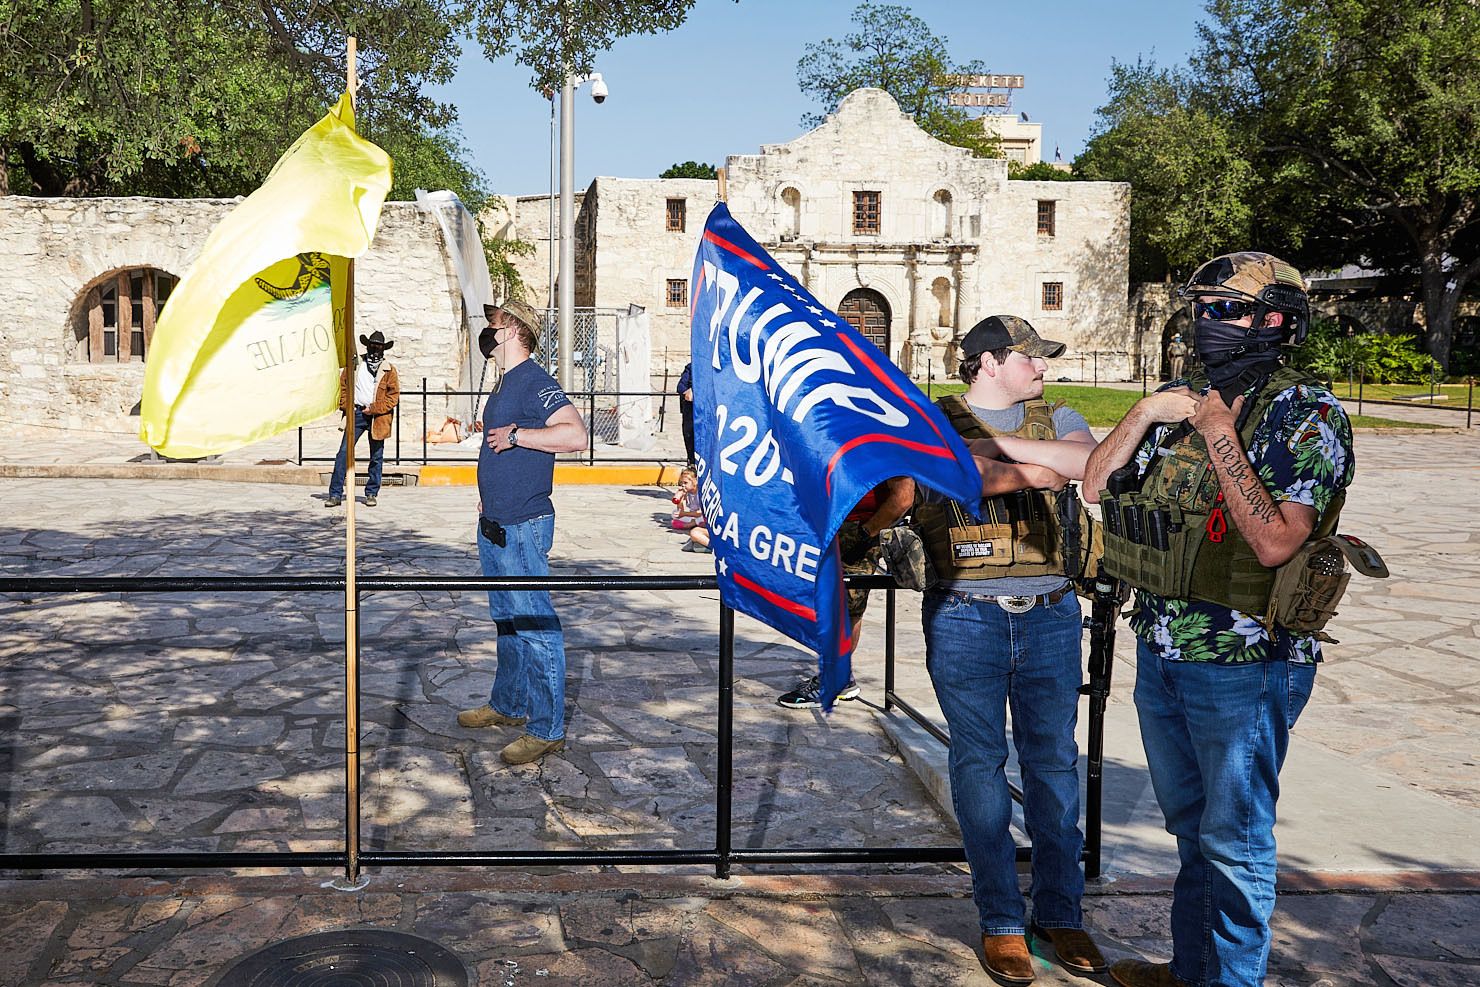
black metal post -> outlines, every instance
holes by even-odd
[[[1098,388],[1098,349],[1093,352],[1094,386]]]
[[[427,379],[424,375],[421,382],[422,432],[422,465],[426,465],[428,461],[427,438],[428,427],[427,404]]]
[[[717,736],[718,741],[716,791],[716,879],[730,878],[730,858],[732,846],[733,711],[734,633],[734,610],[721,603],[719,633],[719,666]]]
[[[886,712],[892,710],[895,687],[895,658],[896,652],[895,639],[896,593],[894,588],[888,588],[886,592],[885,668],[884,697],[884,708]]]
[[[1365,379],[1365,365],[1360,369],[1358,381],[1358,415],[1362,415],[1363,405],[1363,398]]]
[[[1466,428],[1470,429],[1473,411],[1473,396],[1475,379],[1472,374],[1468,379],[1467,400],[1467,409]]]
[[[297,430],[297,454],[296,465],[301,466],[303,463],[303,452],[304,448],[303,441],[303,430],[301,426]]]

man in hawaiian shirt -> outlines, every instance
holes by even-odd
[[[1273,832],[1278,783],[1291,729],[1311,694],[1320,652],[1320,642],[1216,601],[1220,581],[1184,562],[1188,594],[1173,598],[1138,587],[1132,627],[1138,638],[1135,698],[1151,779],[1169,831],[1177,838],[1181,863],[1170,912],[1174,955],[1168,965],[1125,960],[1112,965],[1111,976],[1124,987],[1242,987],[1263,984],[1270,946],[1269,919],[1274,908],[1276,861]],[[1183,512],[1179,533],[1188,552],[1243,552],[1247,599],[1319,529],[1328,529],[1354,471],[1350,422],[1334,396],[1313,380],[1281,365],[1280,349],[1302,341],[1309,325],[1306,289],[1298,270],[1267,254],[1247,252],[1216,258],[1198,270],[1181,293],[1195,308],[1195,349],[1207,373],[1177,380],[1138,402],[1089,458],[1083,489],[1094,499],[1104,499],[1129,484],[1150,515],[1160,496]],[[1224,570],[1224,587],[1241,579]],[[1205,490],[1203,505],[1194,502],[1198,488]],[[1107,528],[1107,565],[1113,553]]]

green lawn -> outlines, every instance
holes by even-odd
[[[1048,384],[1045,388],[1045,397],[1052,401],[1064,401],[1086,418],[1092,427],[1109,428],[1118,423],[1142,394],[1137,390],[1058,384]],[[1439,428],[1444,426],[1422,424],[1351,413],[1353,427],[1363,428],[1382,427]],[[966,389],[962,383],[946,384],[936,383],[931,386],[929,393],[932,398],[946,394],[961,393]],[[1364,391],[1364,396],[1371,396],[1372,386]]]

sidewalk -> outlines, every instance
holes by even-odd
[[[333,872],[141,877],[62,873],[0,882],[0,983],[206,984],[255,947],[308,930],[374,927],[419,933],[455,951],[481,983],[988,984],[970,952],[976,922],[960,866],[740,868],[735,883],[714,882],[703,868],[657,873],[636,869],[371,871],[368,889],[353,895],[318,888]],[[1343,526],[1378,545],[1394,574],[1388,581],[1356,580],[1285,771],[1279,837],[1286,886],[1277,917],[1273,984],[1449,985],[1479,983],[1480,774],[1474,768],[1480,707],[1480,536],[1464,527],[1480,474],[1477,434],[1358,436],[1359,470]],[[177,596],[0,598],[0,832],[5,851],[102,849],[320,849],[336,847],[342,818],[342,604],[331,596],[257,595],[200,599]],[[508,769],[495,758],[502,737],[456,727],[452,714],[486,696],[493,648],[478,594],[377,594],[364,601],[362,783],[366,845],[396,849],[706,845],[713,837],[715,594],[570,593],[557,598],[569,644],[569,748],[542,766]],[[842,703],[833,716],[779,710],[773,699],[809,670],[810,656],[751,620],[737,620],[735,845],[933,846],[957,842],[933,744],[895,744],[902,731],[865,703]],[[0,570],[10,575],[323,573],[342,567],[342,517],[300,486],[1,478]],[[1171,850],[1149,791],[1130,699],[1135,661],[1122,624],[1107,728],[1106,880],[1091,888],[1088,922],[1114,951],[1164,957]],[[567,574],[712,572],[712,557],[680,553],[658,488],[561,487],[554,571]],[[375,510],[360,510],[362,573],[473,573],[471,490],[387,489]],[[899,594],[899,691],[933,714],[919,635],[918,597]],[[875,595],[856,668],[865,699],[879,702],[884,608]],[[1080,983],[1046,967],[1039,983]]]

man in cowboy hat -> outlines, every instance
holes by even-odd
[[[354,442],[368,429],[370,435],[369,443],[370,457],[365,492],[365,505],[375,507],[382,476],[385,440],[391,435],[393,413],[400,398],[399,379],[395,367],[384,360],[385,353],[395,345],[379,329],[368,336],[360,335],[359,339],[365,350],[356,368],[354,383]],[[346,468],[346,444],[342,441],[335,463],[325,507],[334,508],[343,503]],[[348,368],[340,373],[340,407],[344,403]]]

